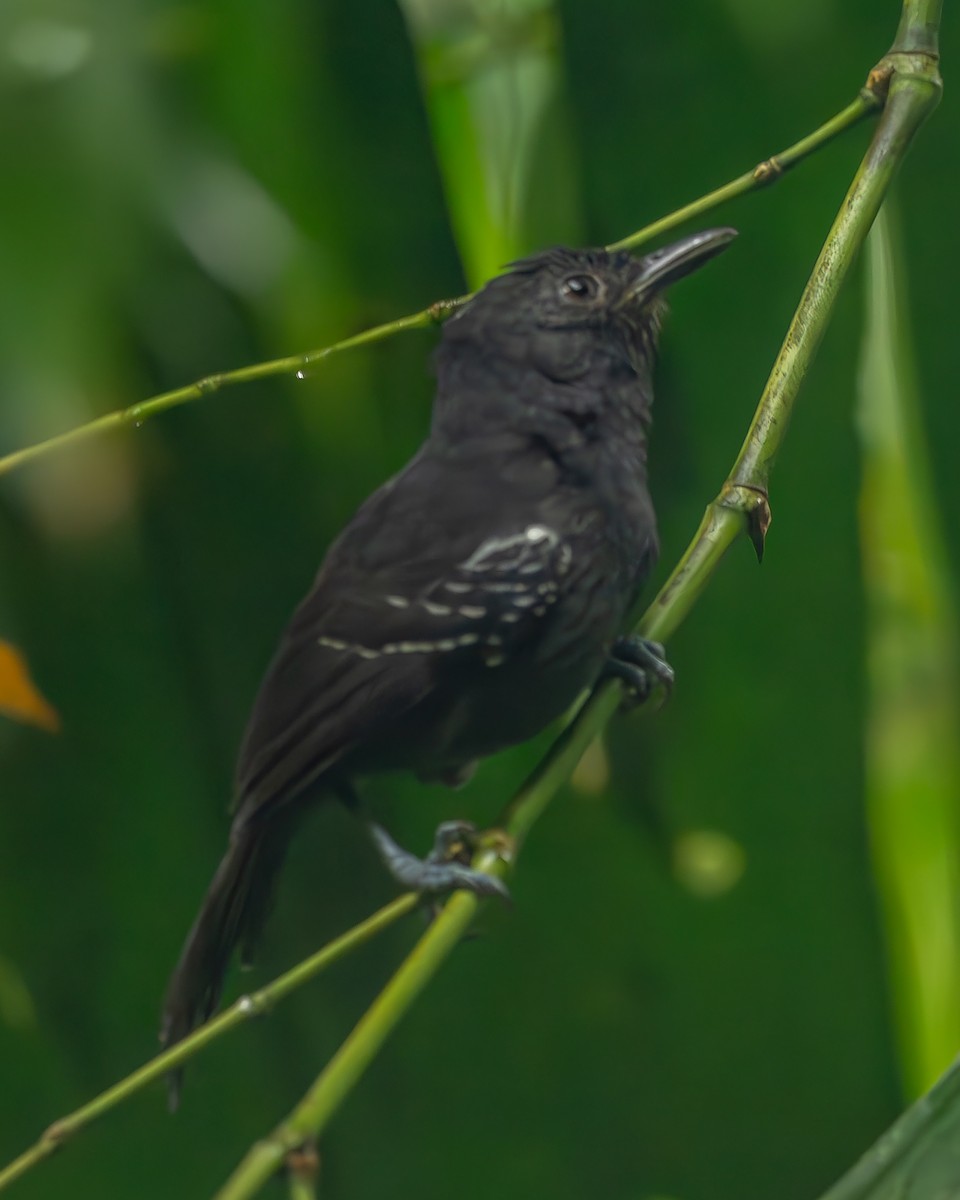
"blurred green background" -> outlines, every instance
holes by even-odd
[[[739,544],[669,650],[680,682],[663,712],[614,722],[603,761],[558,800],[530,841],[513,884],[515,910],[486,912],[483,935],[458,950],[338,1116],[323,1143],[324,1196],[704,1200],[816,1197],[959,1049],[953,941],[956,776],[950,576],[960,559],[960,411],[956,389],[958,112],[949,95],[910,157],[897,189],[898,255],[911,300],[901,360],[913,358],[923,409],[902,486],[921,480],[925,503],[890,551],[880,495],[900,514],[891,466],[862,455],[855,419],[859,362],[885,379],[881,303],[892,285],[878,267],[872,310],[857,269],[809,380],[773,483],[774,522],[763,567]],[[560,241],[595,245],[622,236],[790,144],[849,101],[893,38],[899,9],[866,0],[539,3],[535,0],[277,0],[272,3],[4,0],[0,27],[0,454],[207,373],[318,346],[474,285],[512,255]],[[224,844],[233,756],[258,679],[281,627],[342,521],[417,446],[429,422],[431,333],[415,333],[333,359],[302,382],[285,378],[229,391],[0,480],[0,636],[19,645],[64,724],[59,736],[0,723],[0,1156],[6,1162],[46,1126],[151,1055],[164,982]],[[677,289],[660,365],[652,464],[667,575],[732,461],[807,274],[870,133],[850,132],[782,182],[709,218],[742,230],[730,254]],[[16,1186],[20,1196],[206,1196],[302,1092],[419,933],[413,919],[194,1061],[180,1114],[169,1118],[160,1086],[126,1104]],[[322,811],[298,841],[252,983],[261,983],[388,899],[392,889],[349,816]],[[444,815],[490,821],[546,743],[492,760],[459,795],[392,780],[377,787],[396,835],[422,849]],[[882,669],[884,637],[902,650],[934,612],[925,668],[938,679]],[[932,1035],[911,1004],[925,954],[934,956],[933,1006],[948,1011]],[[913,768],[898,752],[898,717],[929,698]],[[884,565],[919,552],[909,604],[884,592]],[[950,5],[943,35],[948,77],[960,40],[960,18]],[[921,900],[905,923],[902,896]]]

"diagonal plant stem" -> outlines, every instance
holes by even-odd
[[[728,201],[776,182],[790,169],[856,123],[882,107],[886,92],[886,72],[874,70],[869,76],[866,83],[854,101],[809,135],[785,150],[763,161],[751,170],[659,220],[608,246],[609,250],[632,249],[671,231],[680,225],[699,217]]]
[[[0,476],[51,452],[67,448],[97,435],[126,428],[139,428],[150,418],[168,410],[198,400],[235,385],[283,375],[306,374],[337,353],[387,339],[396,334],[441,323],[471,297],[465,296],[436,302],[421,311],[369,329],[325,347],[216,374],[102,416],[76,428],[0,457]],[[883,106],[885,91],[885,77],[874,70],[854,101],[805,138],[730,182],[619,241],[611,244],[608,249],[631,249],[671,231],[695,217],[699,217],[727,201],[777,181],[783,173]]]
[[[840,286],[868,232],[911,139],[939,100],[940,84],[935,55],[900,50],[901,40],[908,45],[913,20],[938,19],[939,3],[908,2],[897,43],[878,69],[891,86],[884,114],[827,238],[775,362],[739,456],[720,494],[709,507],[696,537],[638,627],[643,634],[663,641],[684,619],[722,557],[739,534],[748,532],[760,554],[769,518],[766,491],[769,471],[781,443],[801,382],[827,326]],[[305,1140],[319,1135],[389,1035],[469,927],[480,902],[475,895],[458,891],[406,959],[295,1109],[270,1135],[252,1146],[215,1200],[242,1200],[253,1195],[275,1172],[287,1153]],[[474,866],[503,875],[526,834],[569,775],[581,755],[618,706],[619,687],[612,683],[590,697],[504,813],[503,826],[515,845],[508,856],[493,846],[480,852]]]
[[[290,1200],[316,1200],[318,1179],[320,1170],[320,1160],[315,1146],[311,1142],[289,1153],[286,1162]]]
[[[321,949],[257,992],[240,997],[234,1004],[174,1046],[160,1054],[74,1112],[52,1124],[35,1144],[0,1172],[0,1191],[61,1147],[67,1139],[136,1092],[180,1066],[213,1041],[243,1022],[268,1012],[277,1002],[418,906],[419,898],[412,893],[398,898]]]

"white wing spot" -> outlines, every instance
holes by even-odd
[[[529,594],[523,594],[515,597],[512,602],[516,607],[523,608],[529,608],[537,602],[537,597]]]
[[[487,611],[484,607],[480,606],[464,605],[457,609],[458,614],[471,619],[479,619],[485,616]]]
[[[434,615],[443,616],[450,615],[453,611],[451,607],[447,605],[439,604],[424,599],[419,602],[429,614]]]
[[[409,607],[410,601],[402,596],[390,595],[386,595],[385,598],[386,603],[397,608],[405,608]]]
[[[504,613],[500,616],[500,622],[505,623],[512,624],[520,621],[521,617],[520,613],[508,611]]]
[[[321,635],[318,639],[318,644],[324,647],[340,651],[350,651],[365,659],[374,659],[380,656],[383,651],[378,649],[354,643],[350,643],[338,638]]]
[[[456,594],[466,594],[472,590],[472,585],[468,583],[455,581],[448,581],[443,584],[446,589]]]
[[[485,582],[480,585],[481,589],[493,594],[516,593],[521,593],[526,591],[529,585],[521,581],[515,582]]]
[[[559,544],[559,537],[555,531],[541,525],[530,525],[521,533],[505,537],[492,537],[483,542],[462,565],[463,569],[471,571],[485,571],[494,568],[501,570],[513,568],[520,569],[527,558],[530,547],[534,545],[538,546],[545,542],[554,547]],[[505,559],[501,557],[502,553],[515,547],[517,551],[513,558]]]
[[[477,644],[480,640],[479,634],[469,633],[453,638],[446,638],[433,641],[403,641],[386,643],[378,650],[356,646],[349,646],[363,657],[375,657],[381,654],[388,655],[399,654],[448,652],[458,648]]]

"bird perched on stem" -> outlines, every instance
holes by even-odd
[[[673,678],[655,646],[621,635],[625,620],[659,554],[646,468],[654,360],[667,286],[709,260],[734,238],[735,230],[717,229],[690,236],[641,258],[598,250],[553,249],[511,265],[446,322],[436,357],[437,391],[430,434],[410,463],[366,501],[330,548],[311,589],[292,617],[256,697],[239,755],[231,838],[168,985],[160,1039],[170,1046],[214,1012],[233,951],[247,959],[262,925],[289,840],[306,805],[331,795],[355,803],[354,782],[375,773],[405,768],[425,780],[462,781],[480,758],[535,735],[604,675],[617,675],[643,695],[652,676]],[[381,826],[368,822],[386,864],[406,887],[430,893],[464,887],[486,894],[505,891],[501,882],[449,858],[443,848],[465,833],[462,822],[441,826],[435,851],[423,861],[401,850]]]

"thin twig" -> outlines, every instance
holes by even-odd
[[[680,209],[609,246],[610,250],[631,249],[669,232],[682,224],[699,217],[728,201],[779,181],[785,173],[805,158],[863,119],[883,107],[883,91],[872,71],[867,82],[853,102],[813,132],[789,148],[763,161],[751,170]]]
[[[160,1054],[79,1109],[53,1123],[33,1146],[0,1172],[0,1191],[61,1147],[66,1140],[97,1118],[141,1089],[175,1069],[234,1027],[269,1010],[281,999],[414,909],[419,901],[415,895],[407,894],[398,898],[324,947],[259,991],[240,997],[232,1006],[174,1046]]]
[[[152,417],[170,409],[207,397],[228,387],[275,376],[307,374],[326,359],[342,351],[380,341],[399,333],[441,323],[471,297],[466,296],[438,301],[419,312],[379,325],[330,345],[307,352],[212,375],[97,418],[74,429],[0,457],[0,476],[22,466],[45,454],[74,445],[96,435],[130,427],[138,429]],[[783,173],[845,131],[883,106],[883,92],[874,85],[871,77],[856,99],[813,133],[725,185],[615,243],[607,249],[631,249],[658,237],[734,198],[777,181]]]

